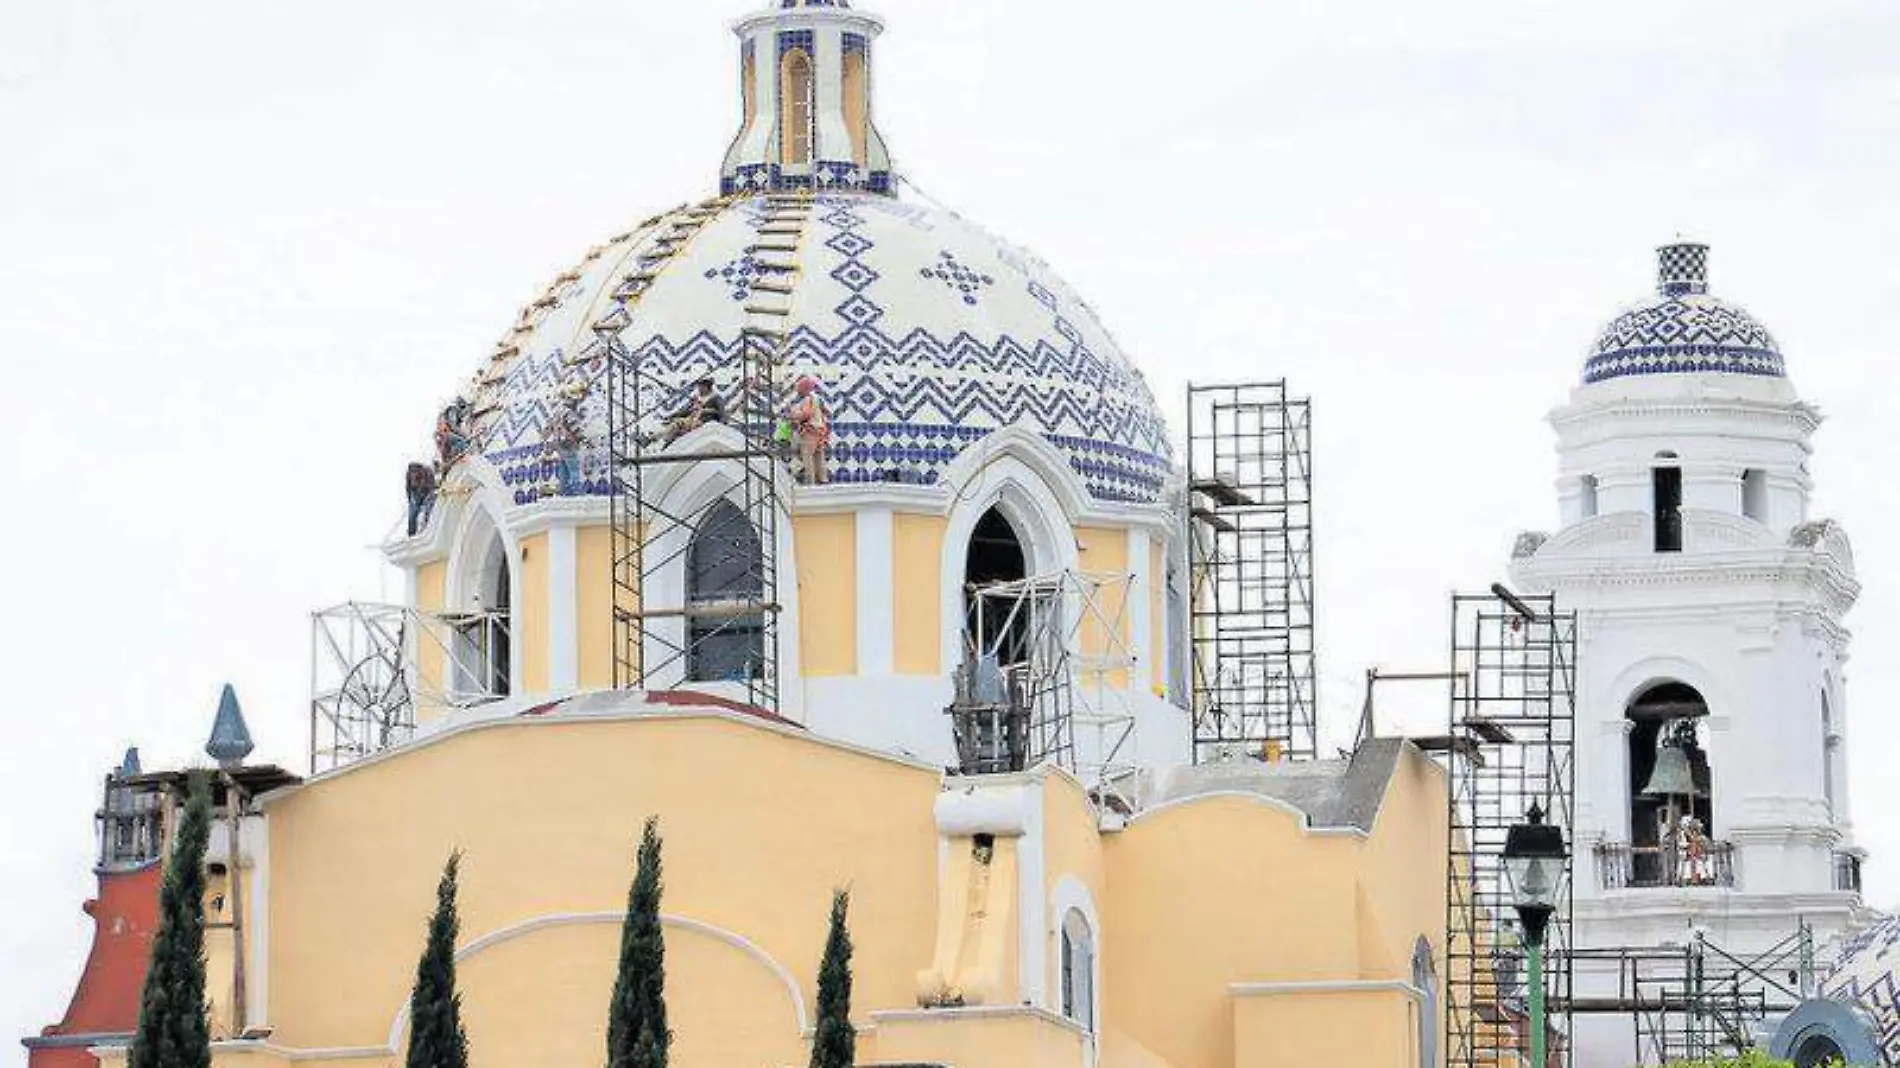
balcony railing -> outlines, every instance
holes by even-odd
[[[1600,843],[1595,849],[1600,888],[1606,890],[1659,887],[1715,887],[1732,888],[1734,884],[1734,847],[1727,841],[1703,840],[1693,847],[1674,845],[1640,846],[1623,843]]]
[[[1833,858],[1834,890],[1843,892],[1862,893],[1861,856],[1851,853],[1836,853]]]

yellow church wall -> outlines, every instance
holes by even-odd
[[[465,956],[458,964],[458,987],[462,991],[473,1065],[546,1065],[597,1066],[605,1055],[607,1002],[614,983],[621,927],[619,915],[603,914],[588,922],[550,925]],[[665,932],[669,1021],[677,1035],[671,1054],[674,1064],[791,1066],[807,1057],[793,1002],[781,980],[747,953],[716,937],[687,928],[669,927]]]
[[[447,593],[447,560],[437,560],[416,567],[416,608],[425,614],[439,612],[445,608]],[[417,671],[422,684],[417,688],[424,694],[442,693],[446,666],[444,650],[426,634],[416,638]],[[428,722],[441,716],[446,710],[434,701],[424,700],[418,702],[416,713],[419,722]]]
[[[1444,963],[1445,865],[1448,852],[1447,785],[1443,769],[1417,750],[1407,745],[1401,752],[1371,837],[1365,845],[1361,877],[1367,932],[1361,978],[1411,980],[1413,949],[1421,935],[1431,943],[1442,976]]]
[[[543,532],[522,538],[520,543],[519,602],[515,610],[515,624],[519,632],[513,639],[520,652],[521,692],[544,693],[548,690],[550,654],[549,641],[550,617],[548,536]]]
[[[1084,573],[1125,575],[1130,567],[1127,530],[1103,527],[1076,527],[1074,532],[1078,543],[1078,567]],[[1079,628],[1081,649],[1084,656],[1103,656],[1110,648],[1108,622],[1119,621],[1114,630],[1124,649],[1129,641],[1131,622],[1127,615],[1127,586],[1111,585],[1102,589],[1097,597],[1101,619],[1087,618],[1082,621]],[[1125,689],[1130,682],[1127,669],[1108,671],[1107,685]],[[1084,684],[1101,684],[1096,672],[1083,677]]]
[[[723,717],[685,716],[619,720],[515,720],[466,730],[292,791],[271,803],[272,1043],[291,1048],[353,1047],[383,1043],[409,988],[441,864],[452,849],[464,850],[461,887],[463,945],[552,917],[621,913],[641,822],[657,812],[666,838],[666,914],[732,932],[790,972],[810,1006],[832,888],[851,885],[857,996],[863,1011],[914,1005],[916,968],[928,959],[935,925],[938,773]],[[605,1007],[610,982],[585,998],[578,991],[616,949],[619,929],[611,921],[536,932],[470,957],[464,983],[478,1068],[530,1062],[508,1059],[530,1044],[563,1051],[558,1058],[532,1057],[537,1066],[595,1068],[600,1051],[562,1031]],[[693,949],[669,927],[668,948],[688,971],[668,987],[685,1068],[725,1068],[710,1058],[739,1011],[787,1020],[743,1037],[773,1054],[736,1063],[794,1063],[789,1006],[767,1013],[762,993],[728,1006],[728,990],[764,991],[771,969],[753,963],[760,977],[738,978],[747,966],[715,946]],[[504,1016],[518,1028],[499,1027],[492,1015],[532,989],[569,992],[575,1008]]]
[[[895,627],[894,661],[897,674],[934,676],[941,672],[942,555],[947,523],[942,516],[896,514],[893,521],[893,619]]]
[[[1109,893],[1102,908],[1107,934],[1103,941],[1105,1023],[1177,1068],[1227,1068],[1234,1063],[1234,1026],[1230,986],[1235,983],[1349,980],[1359,976],[1354,900],[1360,842],[1355,836],[1306,834],[1292,812],[1254,799],[1217,795],[1155,810],[1104,841]]]
[[[1319,1065],[1349,1063],[1357,1068],[1414,1068],[1419,1059],[1414,1022],[1415,1000],[1393,985],[1359,986],[1317,984],[1306,988],[1239,991],[1234,999],[1233,1068],[1279,1068],[1284,1065]],[[1351,1050],[1350,1058],[1342,1058],[1342,1040]]]
[[[800,658],[803,674],[808,677],[851,675],[857,672],[857,593],[856,516],[848,514],[797,516],[793,522],[798,573]]]
[[[576,634],[579,687],[584,691],[613,688],[612,557],[611,530],[607,525],[590,525],[576,529]]]

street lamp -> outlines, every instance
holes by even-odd
[[[1567,875],[1567,850],[1561,828],[1544,823],[1544,812],[1534,802],[1526,814],[1526,822],[1510,827],[1502,854],[1513,904],[1519,916],[1527,949],[1532,1068],[1547,1068],[1545,990],[1543,971],[1543,945],[1548,922],[1561,900]]]

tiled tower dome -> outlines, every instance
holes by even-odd
[[[950,212],[896,199],[887,154],[871,120],[871,45],[883,24],[846,4],[772,0],[772,9],[739,22],[745,121],[723,167],[720,198],[652,219],[596,248],[523,312],[470,393],[476,447],[501,471],[517,503],[560,494],[605,493],[606,396],[599,363],[585,358],[617,290],[678,224],[693,234],[646,285],[616,337],[684,399],[693,381],[709,373],[728,398],[735,392],[739,349],[769,191],[810,189],[816,197],[810,226],[797,245],[786,363],[790,373],[818,378],[833,422],[832,481],[933,483],[960,452],[1003,426],[1033,429],[1060,450],[1098,500],[1155,501],[1173,464],[1164,421],[1146,384],[1087,305],[1040,260]],[[550,436],[557,418],[579,427],[580,477],[563,482]]]
[[[1657,294],[1621,314],[1602,331],[1584,368],[1584,382],[1593,383],[1626,376],[1675,374],[1722,373],[1781,378],[1786,372],[1778,345],[1766,328],[1743,309],[1709,295],[1707,245],[1681,242],[1659,248],[1659,282]]]

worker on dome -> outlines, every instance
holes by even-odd
[[[409,537],[415,537],[426,523],[435,500],[437,485],[435,474],[429,465],[422,463],[410,463],[407,468],[405,484],[408,507],[407,532]]]
[[[435,442],[438,452],[437,469],[439,482],[448,472],[469,450],[471,445],[467,425],[470,403],[464,398],[459,396],[440,413],[435,434]]]
[[[795,385],[796,398],[787,414],[797,448],[801,481],[815,486],[828,482],[827,457],[830,434],[829,420],[819,393],[817,378],[808,375],[799,377]]]
[[[701,378],[695,382],[693,394],[682,408],[667,420],[658,442],[662,447],[669,446],[680,437],[709,423],[724,423],[726,415],[724,400],[715,392],[713,379],[709,376]]]

